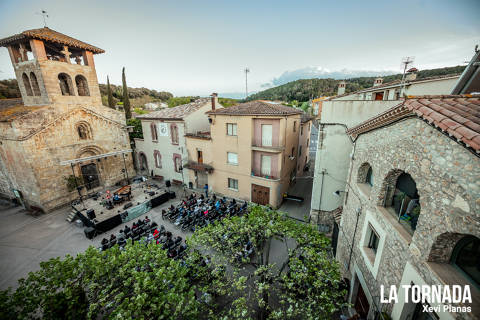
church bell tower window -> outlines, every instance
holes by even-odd
[[[75,78],[78,94],[80,96],[87,96],[91,95],[89,93],[88,85],[87,81],[85,77],[81,75],[77,75]]]
[[[64,73],[60,73],[58,76],[59,84],[61,91],[62,95],[68,96],[72,96],[74,95],[72,81],[69,75],[68,75]]]

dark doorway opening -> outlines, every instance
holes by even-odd
[[[95,163],[92,163],[87,165],[81,166],[81,170],[84,182],[85,185],[88,190],[90,190],[99,186],[100,186],[100,182],[97,168]]]

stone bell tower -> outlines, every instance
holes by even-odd
[[[22,97],[23,102],[25,106],[63,105],[101,105],[101,97],[94,62],[93,54],[104,53],[104,50],[88,44],[48,28],[44,28],[28,30],[18,34],[0,40],[0,45],[8,48]]]

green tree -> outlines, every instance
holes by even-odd
[[[226,98],[218,98],[219,103],[224,107],[226,108],[232,106],[236,105],[240,102],[236,99]]]
[[[0,292],[0,318],[5,319],[33,319],[42,317],[48,319],[186,319],[208,318],[212,316],[212,311],[196,297],[196,293],[206,292],[211,283],[217,283],[212,277],[212,273],[202,266],[194,263],[182,264],[176,260],[167,258],[166,253],[159,245],[153,244],[146,245],[139,242],[125,245],[125,251],[116,246],[102,253],[93,246],[75,257],[67,256],[63,260],[57,258],[41,263],[41,270],[29,274],[28,278],[19,280],[19,286],[14,292],[10,290]]]
[[[125,67],[123,67],[122,71],[122,75],[123,93],[123,103],[125,114],[127,120],[132,118],[132,113],[131,113],[129,97],[128,92],[128,88],[126,82],[125,71]]]
[[[111,88],[110,85],[109,78],[107,75],[107,91],[108,103],[108,107],[115,109],[115,104]]]
[[[213,251],[212,262],[216,269],[224,268],[232,271],[226,282],[214,286],[218,293],[223,295],[221,299],[223,306],[218,314],[223,319],[313,319],[330,319],[335,311],[341,307],[345,291],[341,289],[341,277],[337,263],[330,254],[330,241],[309,224],[300,224],[287,217],[282,213],[257,205],[251,205],[248,215],[226,219],[195,232],[189,241],[190,245],[199,249],[208,248]],[[285,247],[285,258],[280,261],[272,261],[270,254],[271,245],[275,241],[276,248],[280,245]],[[251,258],[239,253],[245,252],[245,246],[248,240],[253,244],[254,254]]]
[[[172,97],[168,99],[167,103],[169,108],[175,107],[179,105],[187,104],[196,100],[199,97],[192,97],[188,96],[190,97]]]

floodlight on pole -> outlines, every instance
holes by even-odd
[[[245,98],[249,97],[248,96],[248,74],[250,71],[250,70],[247,66],[244,70],[245,74],[246,88],[246,96]]]
[[[402,82],[401,80],[402,86],[402,91],[404,91],[405,85],[405,81],[406,71],[409,65],[413,63],[415,58],[414,56],[407,56],[409,57],[404,57],[401,62],[402,67],[403,65],[403,69]]]

